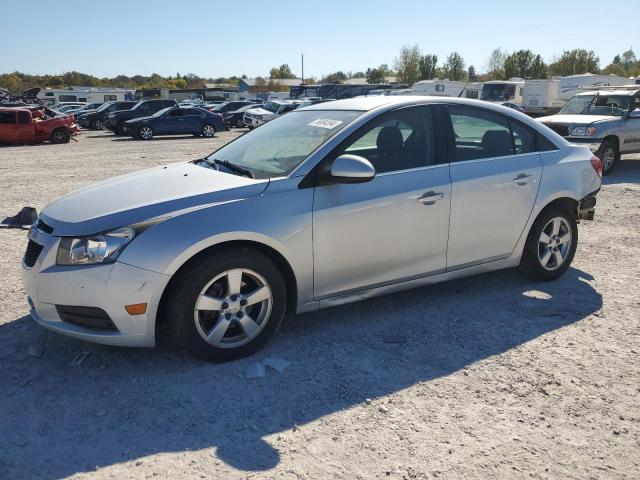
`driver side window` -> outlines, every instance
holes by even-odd
[[[436,160],[432,113],[430,107],[415,107],[398,110],[384,114],[370,123],[364,131],[360,132],[342,149],[340,153],[357,155],[367,159],[374,167],[377,173],[392,172],[423,167],[436,164]]]

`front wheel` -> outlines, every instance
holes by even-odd
[[[284,316],[286,305],[286,287],[279,269],[270,258],[255,250],[246,248],[233,248],[219,251],[188,265],[180,272],[168,297],[166,311],[179,341],[190,353],[199,358],[219,362],[227,361],[249,355],[261,348],[277,329]]]
[[[154,134],[153,130],[151,127],[147,126],[143,126],[138,129],[137,134],[138,137],[144,140],[150,140],[153,138]]]
[[[596,156],[601,159],[602,167],[602,171],[603,175],[607,175],[613,170],[619,159],[620,155],[617,146],[614,142],[608,140],[603,142],[601,146],[596,153]]]
[[[201,132],[202,136],[203,136],[207,138],[212,138],[215,134],[215,128],[211,125],[207,124],[202,127]]]
[[[242,119],[237,119],[235,123],[236,128],[242,128],[244,127],[244,123]]]
[[[535,280],[544,281],[555,280],[565,273],[570,266],[576,252],[578,236],[577,222],[574,215],[567,209],[551,208],[540,215],[533,224],[524,249],[519,268],[522,273]]]
[[[52,134],[51,139],[51,143],[56,144],[61,144],[68,143],[70,140],[70,136],[69,132],[65,129],[56,129]]]
[[[93,130],[102,130],[104,125],[102,120],[98,119],[96,119],[91,122],[90,127]]]

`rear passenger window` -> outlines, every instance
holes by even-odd
[[[455,140],[456,160],[460,161],[481,159],[513,155],[513,146],[511,134],[508,122],[503,116],[484,110],[450,105],[449,110]]]
[[[525,125],[515,121],[510,121],[511,125],[515,150],[515,154],[521,154],[536,152],[536,132]]]
[[[16,116],[14,112],[0,112],[0,124],[15,124],[16,118]]]

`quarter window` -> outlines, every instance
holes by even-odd
[[[0,112],[0,124],[15,124],[16,122],[16,116],[14,112]]]
[[[382,173],[422,167],[436,164],[435,145],[433,134],[433,120],[430,108],[421,107],[399,110],[384,114],[367,128],[356,136],[341,152],[360,156],[369,160],[378,173]]]
[[[510,121],[511,125],[513,137],[513,141],[516,155],[517,154],[531,153],[536,151],[536,136],[534,131],[528,127],[515,121]]]
[[[449,109],[455,140],[456,160],[461,161],[506,156],[513,154],[513,144],[509,125],[506,119],[500,115],[489,111],[452,105]]]

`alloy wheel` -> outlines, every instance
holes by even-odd
[[[153,136],[153,132],[151,128],[149,127],[142,127],[139,133],[140,137],[146,140],[150,140]]]
[[[572,237],[571,228],[566,219],[562,217],[553,217],[545,226],[542,230],[539,240],[538,247],[538,258],[542,267],[547,270],[552,271],[561,267],[565,262],[570,253],[572,244]]]
[[[613,165],[615,161],[615,151],[613,147],[609,147],[604,150],[601,160],[602,164],[602,166],[604,171],[608,171]]]
[[[206,342],[218,348],[236,348],[248,343],[258,336],[267,324],[271,315],[273,303],[273,293],[266,279],[255,271],[248,269],[237,268],[223,272],[207,283],[198,296],[194,309],[194,319],[197,331]]]
[[[95,123],[95,129],[98,130],[102,130],[103,128],[103,122],[100,120],[96,120]]]
[[[215,128],[210,125],[206,125],[202,128],[202,132],[203,136],[208,137],[213,137],[215,133]]]

